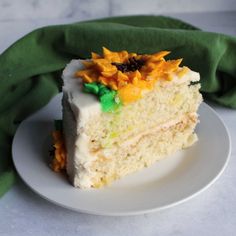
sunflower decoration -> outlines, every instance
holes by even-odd
[[[179,69],[182,59],[172,60],[166,60],[163,58],[171,52],[167,51],[162,51],[149,55],[147,54],[139,55],[135,53],[128,53],[127,51],[113,52],[103,46],[103,56],[92,52],[90,60],[83,61],[84,68],[75,73],[75,77],[82,78],[85,92],[92,93],[98,96],[102,106],[102,110],[105,112],[111,112],[117,110],[121,105],[125,105],[133,102],[143,97],[146,92],[153,89],[156,82],[161,79],[168,80],[172,80],[171,74]]]
[[[52,159],[50,165],[53,171],[57,172],[61,172],[66,169],[66,150],[63,136],[62,127],[62,120],[55,120],[54,123],[54,129],[55,129],[52,133],[53,145],[52,149],[49,152],[50,156],[52,156]]]

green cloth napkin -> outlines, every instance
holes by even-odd
[[[184,58],[183,64],[188,66],[193,70],[200,72],[203,95],[221,104],[236,109],[236,38],[220,34],[205,32],[178,20],[160,16],[132,16],[130,17],[119,17],[71,24],[67,25],[51,26],[35,30],[19,40],[0,55],[0,170],[0,197],[13,185],[16,176],[11,157],[11,149],[12,139],[17,127],[22,120],[46,104],[60,89],[60,74],[65,65],[73,58],[89,58],[91,50],[100,54],[102,45],[112,50],[127,50],[131,52],[146,53],[153,53],[162,50],[168,50],[173,51],[168,58]]]

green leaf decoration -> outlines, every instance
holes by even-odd
[[[87,93],[91,93],[96,95],[99,99],[101,103],[102,111],[105,112],[114,112],[118,110],[118,109],[122,104],[118,96],[116,91],[108,88],[104,85],[100,83],[94,82],[90,83],[84,83],[84,86],[83,91]]]

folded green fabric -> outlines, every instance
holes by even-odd
[[[16,129],[20,122],[33,112],[45,105],[60,89],[60,73],[64,66],[73,58],[89,58],[91,50],[100,54],[103,45],[112,50],[127,50],[131,52],[146,53],[153,53],[162,50],[168,50],[173,51],[168,58],[184,58],[183,64],[201,73],[201,90],[205,96],[223,105],[236,108],[236,38],[220,34],[204,32],[190,25],[175,19],[159,16],[135,16],[131,17],[119,17],[65,25],[45,27],[34,31],[22,38],[0,55],[0,178],[0,196],[4,194],[14,182],[15,174],[11,158],[11,142]]]

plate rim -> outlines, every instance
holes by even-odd
[[[17,167],[17,163],[15,155],[15,148],[18,137],[20,130],[24,124],[28,122],[35,116],[39,113],[41,113],[43,109],[47,108],[47,107],[52,101],[57,99],[62,96],[62,93],[59,93],[50,100],[47,104],[37,111],[21,122],[16,131],[13,138],[11,152],[13,161],[16,171],[25,184],[34,192],[44,199],[54,204],[59,206],[79,213],[83,213],[95,215],[108,216],[130,216],[151,213],[164,210],[178,205],[183,203],[197,196],[203,192],[215,183],[219,178],[225,170],[229,162],[231,154],[231,139],[230,134],[227,127],[224,123],[222,119],[213,108],[204,102],[200,105],[206,106],[217,118],[220,122],[225,131],[225,134],[227,138],[227,144],[228,146],[225,161],[220,170],[211,180],[197,191],[193,193],[188,196],[176,201],[175,202],[156,207],[148,208],[144,210],[137,210],[117,212],[108,212],[104,211],[102,212],[95,210],[87,210],[75,208],[68,206],[46,196],[36,189],[26,180]]]

